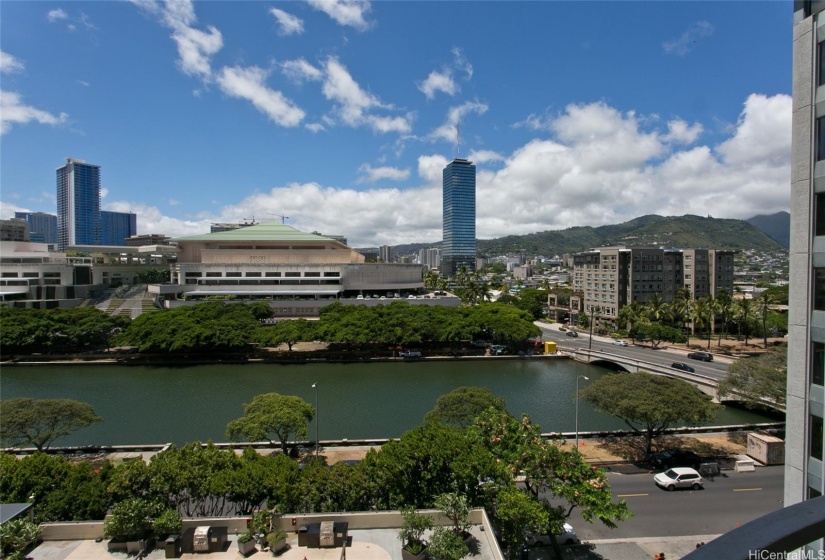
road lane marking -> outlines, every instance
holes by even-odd
[[[734,492],[741,492],[758,491],[762,491],[762,488],[745,488],[743,489],[733,489]]]
[[[646,493],[639,493],[637,494],[621,494],[617,495],[618,498],[631,497],[638,497],[647,496],[650,494]]]

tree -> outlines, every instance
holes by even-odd
[[[734,309],[734,320],[737,322],[739,335],[737,337],[738,341],[744,326],[745,342],[746,347],[748,344],[748,335],[750,331],[750,325],[755,319],[756,310],[752,299],[743,298],[738,300]]]
[[[424,418],[424,423],[440,423],[445,425],[466,428],[472,425],[478,415],[490,407],[503,411],[506,410],[503,398],[495,396],[489,389],[478,387],[460,387],[438,398],[434,409],[427,413]]]
[[[639,326],[636,330],[637,334],[642,337],[651,342],[654,348],[658,348],[659,344],[665,341],[667,342],[680,343],[685,342],[686,339],[684,333],[678,329],[657,323],[650,323],[645,325]]]
[[[19,518],[5,522],[0,527],[0,550],[5,558],[10,558],[13,560],[24,558],[23,553],[27,547],[38,540],[42,531],[42,527],[30,522],[24,518]]]
[[[685,381],[662,376],[652,375],[646,372],[609,374],[592,383],[580,392],[580,396],[601,411],[619,417],[635,432],[645,437],[645,453],[649,456],[653,438],[659,436],[668,428],[677,423],[684,422],[693,425],[704,423],[712,420],[718,407],[712,403],[709,397]]]
[[[32,445],[40,451],[48,447],[56,440],[78,430],[102,421],[90,404],[68,399],[42,399],[17,398],[8,400],[0,401],[0,438],[6,446],[13,447]]]
[[[761,408],[770,407],[769,403],[773,403],[780,408],[785,406],[786,400],[787,370],[787,347],[783,346],[772,350],[756,358],[743,358],[734,362],[729,366],[726,378],[718,384],[718,397],[733,396],[741,399],[748,408]]]
[[[583,519],[589,522],[597,519],[610,528],[616,527],[616,522],[626,519],[632,515],[624,501],[614,502],[610,488],[603,470],[592,467],[577,450],[561,450],[558,441],[549,441],[542,438],[540,426],[532,424],[529,416],[523,415],[521,420],[489,408],[477,420],[475,426],[468,431],[468,439],[484,446],[495,459],[497,466],[502,466],[510,475],[510,480],[517,475],[523,476],[523,488],[533,499],[542,503],[549,516],[549,532],[558,556],[563,555],[554,535],[561,532],[564,523],[576,508],[580,510]],[[544,495],[550,495],[552,502],[545,501]]]
[[[548,512],[537,500],[532,499],[530,495],[513,486],[507,486],[500,491],[495,499],[494,514],[501,524],[502,540],[511,551],[523,541],[524,536],[523,532],[525,528],[535,534],[539,534],[546,529],[550,520]]]
[[[255,441],[266,440],[273,444],[272,434],[280,441],[281,447],[284,452],[288,451],[287,442],[292,434],[297,438],[307,438],[307,424],[313,419],[315,412],[311,404],[296,396],[286,396],[275,393],[267,393],[255,397],[252,402],[244,406],[245,415],[229,423],[226,432],[228,437],[233,440],[245,438],[249,441]]]
[[[768,346],[767,337],[767,321],[770,308],[774,301],[774,296],[767,290],[760,293],[756,298],[756,306],[762,322],[763,338],[763,346],[766,350]]]
[[[671,314],[668,304],[662,300],[661,296],[655,293],[644,306],[645,311],[648,319],[652,322],[658,323],[669,318]]]
[[[720,333],[718,346],[721,346],[722,337],[727,335],[727,324],[731,317],[733,310],[733,299],[731,293],[726,290],[720,290],[716,297],[717,308],[722,318],[722,331]]]
[[[469,554],[469,550],[461,536],[443,527],[437,527],[433,533],[428,549],[428,556],[435,560],[460,560]]]

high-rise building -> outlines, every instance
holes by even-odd
[[[469,160],[456,158],[443,169],[443,234],[441,272],[443,276],[452,276],[464,266],[471,271],[476,269],[476,168]]]
[[[27,221],[30,227],[30,238],[33,241],[55,245],[57,244],[57,216],[55,215],[42,212],[15,212],[15,218],[23,219]]]
[[[58,251],[74,245],[101,245],[100,201],[100,189],[101,185],[100,166],[88,164],[79,159],[67,158],[64,166],[57,168],[57,209]]]
[[[392,251],[390,246],[386,245],[379,246],[379,258],[382,262],[387,263],[392,262]]]
[[[790,291],[786,419],[786,439],[784,505],[789,505],[820,496],[825,490],[825,452],[825,282],[825,1],[794,1],[793,58],[793,90],[791,196]],[[822,549],[823,540],[811,544],[812,550]]]
[[[26,220],[18,218],[12,218],[10,219],[0,220],[0,241],[30,241],[30,228],[29,224]]]
[[[107,246],[122,246],[126,245],[126,240],[130,237],[136,235],[136,214],[132,213],[127,213],[107,211],[100,211],[101,231],[101,244]]]

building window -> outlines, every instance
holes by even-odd
[[[818,385],[825,385],[825,343],[813,342],[812,345],[812,364],[811,383]]]
[[[821,236],[825,235],[825,193],[816,193],[815,210],[815,236]]]
[[[818,56],[818,78],[817,85],[825,85],[825,42],[821,42],[817,44]]]
[[[814,268],[814,309],[818,311],[825,311],[825,268]]]
[[[243,273],[239,272],[226,272],[226,277],[230,277],[234,278],[241,277]]]
[[[288,277],[300,277],[300,272],[285,272],[285,276]]]
[[[825,159],[825,117],[819,117],[816,121],[816,162]]]
[[[822,495],[822,493],[818,490],[814,488],[809,487],[808,490],[808,499],[813,499],[818,497]]]
[[[821,461],[823,460],[823,418],[812,415],[810,417],[810,456]]]

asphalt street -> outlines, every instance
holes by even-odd
[[[608,477],[615,499],[625,499],[634,515],[631,519],[620,523],[616,529],[610,529],[598,522],[587,524],[575,510],[570,521],[581,540],[703,535],[724,533],[782,507],[784,466],[771,466],[758,468],[753,472],[723,471],[722,476],[705,480],[704,490],[677,490],[669,492],[656,486],[653,481],[653,473],[633,474],[608,473]]]

